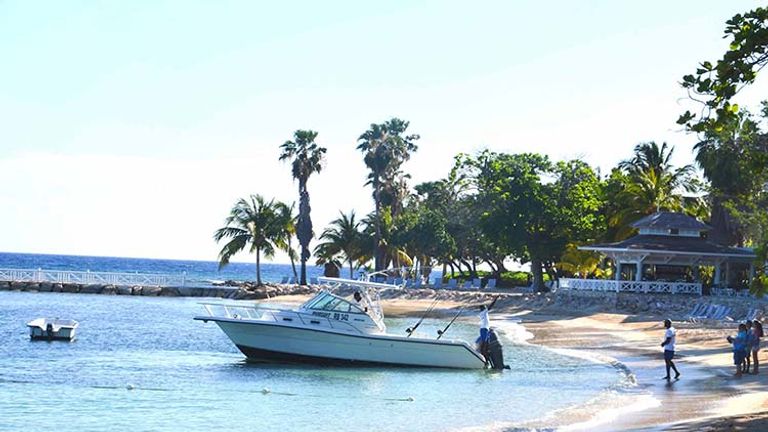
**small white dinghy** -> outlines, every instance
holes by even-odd
[[[74,339],[77,328],[79,324],[77,321],[57,318],[39,318],[27,323],[30,331],[30,338],[33,340],[59,340],[70,341]]]

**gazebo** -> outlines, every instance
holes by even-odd
[[[658,212],[641,219],[631,225],[639,231],[637,235],[619,242],[583,246],[578,249],[599,252],[610,258],[614,265],[614,280],[578,279],[561,279],[559,288],[623,292],[645,292],[702,294],[701,268],[712,268],[712,293],[733,294],[746,293],[744,289],[752,281],[756,256],[752,249],[730,247],[709,241],[705,235],[712,228],[697,219],[681,213],[667,212]]]

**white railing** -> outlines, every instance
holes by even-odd
[[[87,284],[99,284],[123,286],[171,286],[184,287],[186,283],[186,273],[178,275],[134,273],[101,272],[79,271],[64,271],[37,269],[0,269],[0,281],[19,282],[41,282]]]
[[[561,278],[560,281],[559,289],[613,292],[654,293],[687,294],[702,295],[702,287],[700,283],[673,282],[663,281],[636,281],[588,279],[581,279]]]

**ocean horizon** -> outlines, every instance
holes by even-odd
[[[219,271],[217,261],[170,259],[116,257],[0,252],[0,268],[57,270],[62,271],[79,271],[176,275],[186,275],[186,286],[209,286],[214,283],[226,281],[254,281],[256,277],[256,263],[232,262]],[[261,263],[261,277],[263,282],[278,283],[285,277],[293,277],[293,271],[290,264],[272,263]],[[307,264],[307,278],[323,276],[323,267]],[[296,271],[300,273],[300,263],[296,262]],[[342,271],[343,277],[348,275]]]

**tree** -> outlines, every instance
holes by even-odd
[[[607,181],[606,192],[611,194],[606,200],[611,211],[607,216],[612,233],[618,237],[611,240],[624,239],[633,232],[630,226],[636,220],[658,211],[683,211],[686,207],[686,202],[695,203],[693,199],[686,200],[682,193],[686,192],[692,194],[699,192],[699,184],[693,176],[693,165],[676,168],[671,164],[671,158],[674,152],[674,147],[669,147],[664,142],[660,148],[655,142],[637,144],[633,157],[619,163],[617,172],[613,172]]]
[[[684,125],[688,131],[698,134],[700,141],[695,147],[697,164],[704,170],[705,177],[711,182],[711,211],[710,222],[714,228],[710,234],[713,239],[722,243],[741,245],[746,242],[745,233],[749,227],[738,221],[735,213],[739,213],[737,202],[752,199],[762,191],[768,175],[768,143],[751,113],[734,102],[734,98],[742,89],[754,83],[760,71],[768,62],[768,8],[760,7],[742,14],[737,14],[725,23],[724,38],[730,41],[729,47],[721,59],[715,62],[705,61],[700,64],[695,73],[684,76],[680,85],[688,92],[690,98],[701,106],[698,114],[687,111],[678,118],[678,124]],[[763,106],[763,118],[767,114],[764,101]]]
[[[688,130],[711,137],[735,130],[734,125],[740,123],[741,119],[739,105],[731,103],[732,98],[744,88],[754,82],[758,73],[768,62],[768,8],[760,7],[743,14],[737,14],[727,21],[723,39],[730,39],[729,48],[720,60],[713,65],[709,60],[701,63],[694,74],[685,75],[681,83],[682,87],[688,91],[690,97],[701,104],[701,110],[698,115],[687,111],[679,117],[678,123],[686,126]]]
[[[340,211],[340,217],[331,222],[331,226],[325,229],[319,239],[325,241],[316,247],[316,255],[321,258],[322,263],[336,259],[342,259],[348,263],[350,278],[354,278],[354,274],[355,264],[359,265],[364,263],[368,259],[364,252],[364,238],[361,232],[361,222],[355,219],[356,216],[354,210],[347,215]]]
[[[500,154],[485,152],[478,157],[478,187],[484,210],[481,219],[481,226],[486,236],[498,242],[516,258],[524,262],[530,261],[534,286],[539,291],[545,291],[542,274],[544,269],[553,277],[557,277],[555,266],[565,251],[568,243],[593,239],[603,226],[601,214],[601,185],[596,173],[585,162],[573,161],[552,164],[546,156],[534,154]]]
[[[287,141],[280,146],[282,150],[279,160],[283,161],[291,159],[293,178],[299,181],[299,214],[296,226],[296,234],[301,246],[301,261],[300,284],[306,286],[306,262],[310,256],[309,244],[314,234],[310,214],[311,210],[309,194],[307,188],[308,179],[314,173],[321,171],[326,149],[317,145],[314,141],[319,133],[309,130],[297,130],[294,134],[294,141]]]
[[[357,149],[364,154],[364,161],[370,172],[367,183],[372,186],[375,206],[374,217],[374,249],[375,270],[379,271],[384,268],[386,259],[382,243],[382,212],[384,207],[397,207],[398,191],[403,189],[403,185],[406,177],[400,170],[402,164],[410,159],[410,155],[418,149],[415,143],[420,137],[416,134],[406,135],[406,131],[409,126],[409,122],[396,118],[380,124],[371,124],[370,128],[359,137]],[[389,217],[395,216],[389,210]]]
[[[275,251],[284,241],[287,235],[284,217],[284,212],[288,207],[284,204],[271,199],[268,203],[261,195],[251,195],[248,200],[244,199],[239,199],[230,211],[230,215],[225,220],[225,226],[215,231],[214,239],[217,243],[226,239],[230,240],[223,246],[219,254],[219,269],[225,267],[233,256],[247,248],[249,253],[256,253],[256,281],[258,285],[262,285],[260,270],[261,255],[270,258],[274,256]]]

